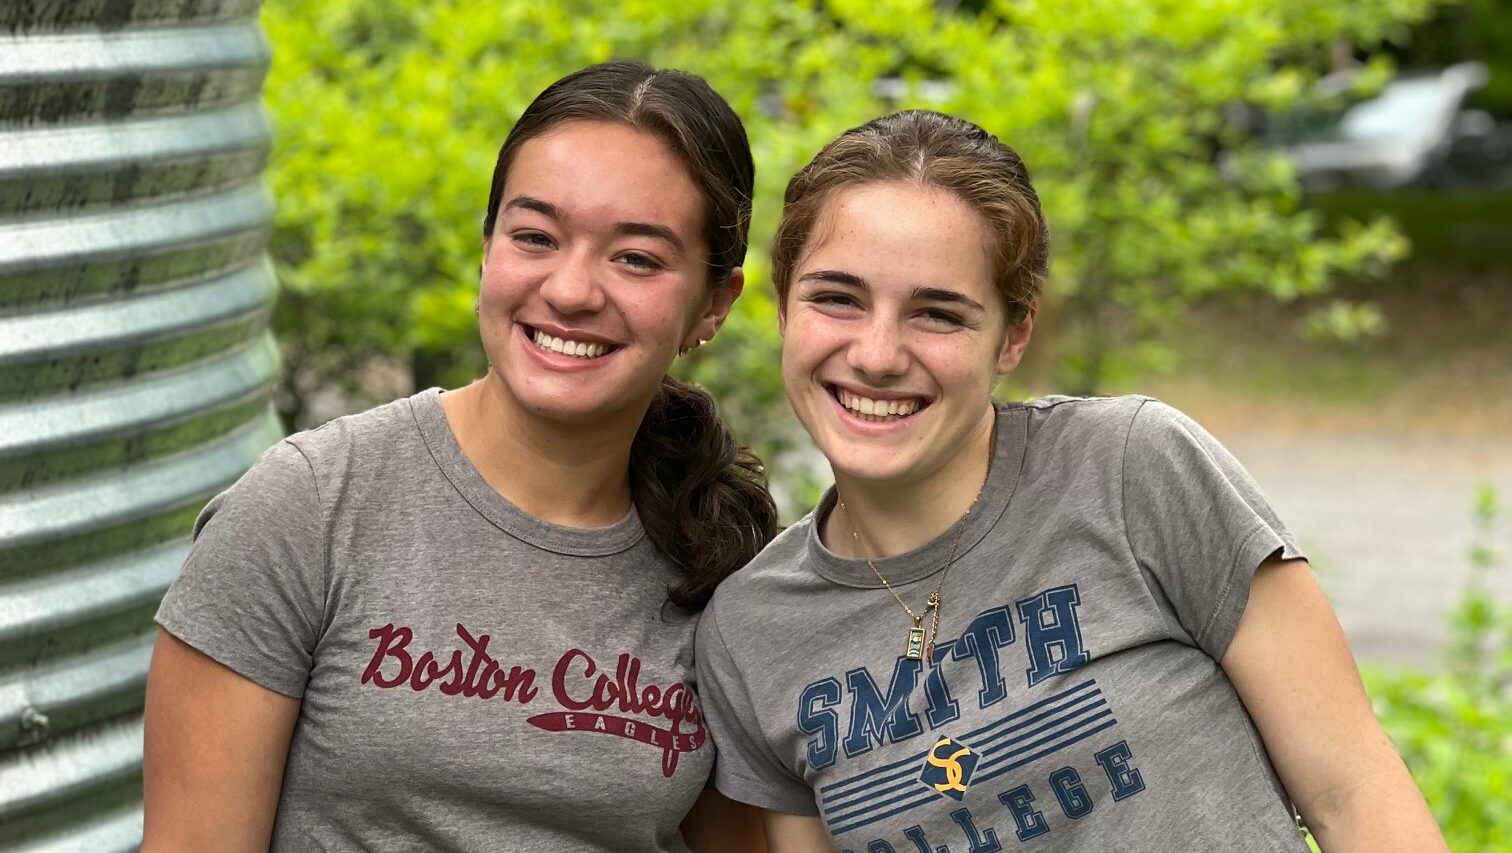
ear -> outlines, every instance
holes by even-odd
[[[735,267],[730,272],[725,283],[713,291],[706,309],[697,319],[681,343],[680,350],[689,350],[714,337],[725,320],[735,301],[743,290],[744,280],[742,267]]]
[[[777,308],[779,320],[779,337],[785,337],[786,317],[786,295],[779,292]]]
[[[1030,306],[1024,318],[1017,324],[1009,328],[997,361],[997,371],[999,375],[1006,375],[1018,366],[1031,337],[1038,308],[1038,302]]]

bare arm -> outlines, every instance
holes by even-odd
[[[762,825],[760,809],[732,800],[711,789],[702,793],[681,826],[684,841],[696,853],[763,853],[767,850]]]
[[[831,853],[835,850],[819,816],[794,815],[765,809],[762,813],[769,851],[773,853]]]
[[[1234,637],[1221,663],[1255,722],[1284,786],[1324,851],[1448,851],[1426,803],[1375,717],[1338,621],[1305,561],[1270,559],[1256,571],[1249,600]]]
[[[175,853],[264,851],[268,849],[287,753],[300,702],[257,685],[160,629],[148,674],[145,722],[144,782],[145,815],[143,853],[170,851]]]

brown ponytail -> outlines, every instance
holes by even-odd
[[[775,535],[777,515],[760,461],[747,449],[737,445],[717,413],[713,399],[703,391],[665,376],[631,445],[630,474],[633,501],[653,543],[687,573],[685,581],[668,592],[671,602],[689,609],[701,609],[719,582],[752,558]],[[658,137],[678,154],[704,197],[710,287],[727,286],[732,269],[741,265],[746,254],[755,168],[743,124],[728,104],[700,77],[682,72],[656,69],[626,60],[592,66],[562,78],[542,92],[520,117],[500,149],[482,229],[485,240],[493,236],[508,170],[522,143],[568,120],[614,121]]]
[[[700,389],[665,376],[631,448],[631,486],[637,510],[652,541],[687,573],[687,579],[668,593],[672,603],[697,611],[706,604],[718,583],[753,557],[776,533],[777,509],[766,487],[766,478],[760,460],[746,448],[737,444],[718,416],[712,396]]]

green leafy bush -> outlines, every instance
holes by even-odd
[[[272,249],[286,291],[275,322],[287,356],[280,403],[291,426],[308,426],[307,400],[320,390],[361,397],[376,369],[412,374],[417,385],[461,383],[483,369],[472,310],[481,243],[479,225],[496,148],[532,96],[567,71],[619,56],[701,73],[745,116],[759,169],[747,291],[719,339],[678,368],[715,392],[738,434],[772,461],[779,483],[804,494],[806,464],[784,464],[783,450],[801,445],[782,397],[776,357],[778,334],[766,253],[787,178],[835,134],[883,112],[906,106],[928,106],[972,118],[1016,147],[1031,165],[1053,229],[1053,280],[1036,345],[1056,364],[1058,390],[1090,392],[1131,365],[1165,359],[1161,330],[1195,302],[1244,291],[1289,301],[1325,293],[1338,278],[1374,275],[1405,252],[1405,244],[1387,221],[1347,225],[1325,237],[1319,216],[1302,208],[1293,175],[1281,160],[1259,155],[1226,117],[1238,102],[1277,107],[1303,94],[1337,40],[1376,45],[1425,15],[1434,0],[1215,0],[1005,0],[956,9],[927,0],[686,0],[682,3],[423,0],[268,0],[262,20],[276,52],[266,94],[276,130],[271,180],[279,205]],[[1318,329],[1359,331],[1369,318],[1346,306],[1322,317]]]
[[[1501,853],[1512,840],[1512,602],[1498,600],[1488,588],[1487,575],[1501,567],[1492,546],[1497,512],[1495,495],[1488,486],[1481,490],[1475,510],[1479,534],[1469,553],[1471,574],[1460,600],[1449,618],[1451,632],[1446,671],[1439,673],[1371,668],[1365,671],[1366,685],[1380,718],[1430,804],[1452,850],[1458,853]]]

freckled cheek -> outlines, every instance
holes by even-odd
[[[682,318],[670,311],[666,310],[664,304],[658,303],[645,311],[646,323],[655,328],[665,328],[676,325]]]
[[[478,300],[478,306],[480,314],[491,315],[499,313],[506,301],[500,288],[485,282],[480,285]]]
[[[494,304],[504,301],[520,299],[530,291],[540,286],[550,271],[547,264],[539,258],[523,255],[506,245],[495,245],[486,257],[480,278],[480,302]]]
[[[846,345],[854,335],[843,324],[821,316],[790,316],[782,341],[783,363],[797,369],[816,367],[828,358],[843,351]]]
[[[644,340],[653,345],[664,345],[670,349],[679,345],[683,336],[684,318],[671,309],[663,301],[631,305],[621,303],[622,313],[640,330],[639,334]]]
[[[520,276],[511,274],[505,271],[487,268],[480,280],[479,293],[479,305],[483,312],[494,312],[508,309],[512,304],[517,303],[528,288]]]
[[[921,345],[915,349],[916,358],[943,388],[976,390],[981,387],[991,388],[996,378],[995,359],[989,360],[975,348],[963,347],[946,342],[931,345]]]
[[[517,313],[518,300],[504,298],[498,293],[491,294],[485,290],[480,292],[477,315],[480,337],[486,347],[502,346],[515,331],[514,319]]]

